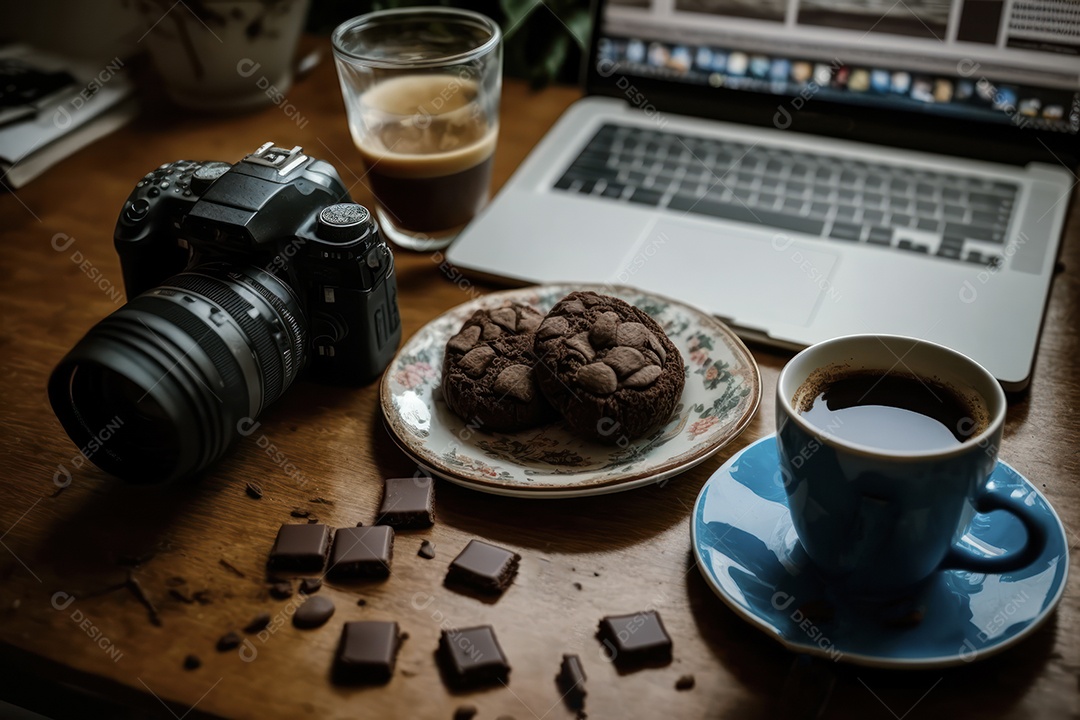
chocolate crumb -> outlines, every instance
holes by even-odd
[[[194,593],[192,597],[199,605],[207,605],[212,603],[212,596],[209,590],[203,589],[205,590],[200,590]]]
[[[318,518],[314,516],[310,516],[307,520],[308,524],[314,524],[318,523]]]
[[[461,706],[456,709],[453,716],[453,720],[472,720],[476,715],[478,711],[475,706],[467,705],[465,706]]]
[[[269,588],[270,596],[276,599],[286,599],[290,597],[294,594],[294,589],[291,582],[284,581],[273,583]]]
[[[600,577],[600,573],[594,571],[593,573],[594,577]]]
[[[244,632],[248,634],[254,634],[266,628],[271,623],[271,617],[269,613],[260,613],[253,618],[243,629]]]
[[[300,584],[300,593],[307,595],[315,594],[322,586],[322,582],[321,578],[304,578]]]
[[[295,518],[306,518],[310,516],[310,512],[306,510],[299,508],[295,508],[291,510],[290,515]]]
[[[309,502],[316,504],[334,505],[334,501],[326,499],[322,497],[309,498]]]
[[[177,600],[186,604],[192,604],[196,601],[191,596],[176,588],[170,588],[168,591],[169,596]]]
[[[406,677],[413,677],[417,676],[417,672],[409,669],[401,669],[401,674]]]
[[[169,578],[164,582],[167,587],[177,587],[186,584],[186,579],[182,577],[178,576],[174,576]]]
[[[197,656],[190,654],[185,657],[183,664],[184,670],[194,670],[201,667],[201,661]]]
[[[423,540],[417,554],[421,557],[427,559],[434,559],[436,555],[435,550],[435,546],[427,540]]]
[[[219,559],[219,563],[220,565],[234,574],[238,577],[243,578],[245,577],[245,574],[233,565],[228,561],[224,559]]]
[[[367,600],[363,598],[359,598],[357,601],[357,606],[362,606],[360,607],[366,606],[367,602]]]
[[[245,487],[246,494],[251,498],[257,500],[263,498],[263,489],[257,484],[248,482]]]
[[[355,525],[355,527],[363,527],[364,525],[365,524],[361,521],[358,521]]]
[[[686,674],[678,678],[674,686],[676,690],[683,691],[692,689],[695,685],[696,681],[694,675],[690,674]]]
[[[580,591],[584,588],[580,582],[573,582],[572,584],[575,589],[579,591]]]
[[[236,648],[241,644],[242,640],[240,636],[236,632],[230,631],[219,638],[216,644],[216,649],[220,652],[225,652]]]

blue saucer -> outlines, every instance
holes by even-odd
[[[925,669],[960,665],[1005,650],[1032,633],[1044,622],[1063,595],[1069,563],[1065,529],[1045,497],[1010,466],[1000,461],[989,482],[1007,487],[1036,509],[1047,534],[1047,548],[1031,566],[1016,572],[999,575],[950,570],[939,572],[907,596],[887,603],[852,600],[836,596],[802,549],[791,521],[778,464],[775,435],[770,435],[745,448],[714,473],[698,495],[691,524],[692,545],[699,569],[716,594],[738,614],[794,651],[874,667]],[[974,515],[961,543],[986,556],[1021,547],[1026,536],[1022,524],[1011,515],[1000,511]]]

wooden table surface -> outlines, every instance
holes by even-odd
[[[49,370],[86,330],[119,305],[108,290],[122,284],[111,239],[115,218],[135,180],[160,163],[180,158],[236,160],[266,140],[299,145],[337,165],[358,202],[371,201],[347,129],[334,68],[325,62],[287,94],[303,123],[273,107],[248,115],[187,117],[154,102],[141,119],[61,163],[18,193],[1,195],[0,313],[0,657],[5,666],[71,683],[138,708],[139,717],[195,716],[449,718],[459,704],[475,704],[482,718],[569,718],[553,680],[563,653],[579,653],[588,672],[588,717],[773,717],[790,713],[799,696],[783,693],[796,657],[728,610],[702,581],[690,554],[688,521],[695,496],[708,476],[733,453],[774,429],[772,396],[778,371],[790,354],[754,347],[764,383],[761,410],[744,434],[709,461],[663,486],[596,498],[541,502],[491,496],[437,482],[438,524],[429,531],[400,533],[391,578],[357,588],[324,587],[337,606],[335,617],[319,630],[296,630],[287,619],[294,603],[268,597],[263,565],[278,527],[299,507],[334,527],[373,522],[384,477],[410,475],[416,469],[387,436],[379,419],[377,384],[351,391],[301,382],[265,414],[262,425],[198,483],[167,487],[129,487],[110,480],[88,463],[76,469],[77,451],[48,407],[45,386]],[[824,663],[836,686],[823,718],[1055,718],[1080,715],[1080,594],[1074,577],[1057,612],[1034,636],[1002,655],[950,671],[890,672]],[[1080,228],[1074,211],[1054,284],[1031,392],[1010,401],[1003,457],[1038,484],[1063,517],[1075,552],[1080,504],[1078,473]],[[441,625],[461,627],[492,623],[513,667],[509,686],[458,696],[444,688],[433,658]],[[392,681],[384,687],[348,690],[329,683],[329,670],[343,621],[361,619],[397,620],[408,634]],[[675,642],[672,665],[622,676],[603,659],[593,634],[601,616],[657,608]],[[494,176],[499,187],[579,92],[565,87],[534,93],[519,82],[506,82]],[[452,281],[428,255],[396,252],[404,337],[440,313],[492,287]],[[517,550],[524,557],[517,581],[494,605],[448,591],[441,584],[449,560],[473,536]],[[264,610],[281,622],[248,662],[237,652],[215,652],[215,640]],[[107,590],[125,579],[130,570],[160,612],[160,627],[128,589]],[[72,484],[59,495],[53,478],[60,463],[71,469]],[[422,538],[434,542],[439,556],[429,561],[415,556]],[[675,680],[691,672],[698,683],[689,691],[675,691]],[[261,501],[244,494],[249,480],[266,489]],[[181,668],[190,653],[203,661],[196,671]],[[302,486],[283,462],[309,480]]]

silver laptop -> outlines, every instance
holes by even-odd
[[[1080,16],[1062,10],[1069,0],[598,0],[586,74],[587,95],[566,112],[493,201],[452,246],[447,258],[460,269],[517,283],[563,281],[629,284],[699,306],[722,318],[745,338],[797,349],[843,333],[878,332],[918,336],[956,348],[988,367],[1007,389],[1022,389],[1029,380],[1076,167],[1080,121]]]

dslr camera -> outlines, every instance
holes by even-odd
[[[369,210],[354,203],[333,166],[303,153],[301,146],[285,149],[267,143],[237,163],[181,161],[165,164],[140,179],[123,207],[114,236],[129,302],[93,327],[60,362],[51,375],[48,389],[51,406],[70,437],[98,467],[130,483],[172,481],[198,472],[219,458],[262,410],[280,396],[304,369],[317,381],[356,385],[373,382],[392,359],[401,337],[393,258]]]

